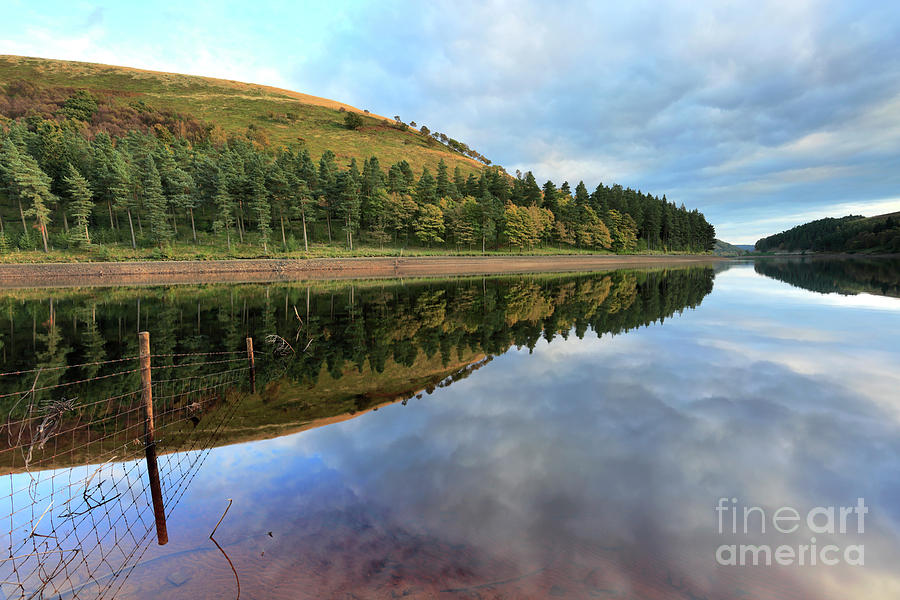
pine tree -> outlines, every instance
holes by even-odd
[[[234,202],[227,189],[226,185],[220,184],[214,199],[216,210],[216,217],[212,225],[214,234],[219,235],[223,232],[225,233],[228,249],[230,252],[232,248],[231,241],[231,230],[234,226],[235,222],[234,213]]]
[[[549,179],[544,185],[542,189],[542,196],[543,196],[541,205],[555,212],[558,210],[558,195],[559,193],[554,183]]]
[[[8,140],[4,147],[4,157],[8,191],[19,201],[21,215],[26,235],[25,217],[30,216],[34,217],[36,226],[40,233],[44,251],[49,253],[49,239],[48,228],[50,224],[50,206],[56,199],[50,190],[51,180],[40,168],[37,163],[29,154],[21,152]],[[22,201],[30,207],[22,211]]]
[[[423,171],[418,183],[416,191],[416,199],[419,204],[432,204],[437,202],[436,184],[434,178],[430,173],[427,167],[423,167]]]
[[[309,249],[308,244],[307,221],[311,220],[313,201],[312,195],[306,181],[300,180],[297,185],[298,185],[297,191],[298,203],[297,209],[300,214],[302,224],[304,245],[304,251],[308,252]]]
[[[436,186],[436,190],[438,198],[452,198],[455,194],[454,185],[452,181],[450,180],[447,166],[443,159],[440,159],[437,167]]]
[[[339,191],[339,209],[343,217],[344,224],[343,228],[345,233],[349,249],[353,250],[353,232],[357,228],[359,220],[360,203],[359,192],[359,185],[354,174],[355,168],[338,174],[337,186]]]
[[[335,159],[334,153],[327,149],[322,155],[319,162],[318,181],[318,188],[316,192],[319,199],[320,205],[325,213],[327,226],[328,237],[328,241],[332,242],[331,221],[331,213],[338,200],[336,186],[338,168]]]
[[[455,194],[454,199],[459,199],[465,194],[467,194],[466,187],[466,181],[458,164],[454,169],[453,181]]]
[[[149,218],[151,235],[157,245],[161,247],[172,240],[174,232],[168,218],[167,203],[163,190],[161,180],[153,157],[147,154],[144,160],[144,173],[141,184],[141,196]]]
[[[265,185],[263,174],[257,167],[250,177],[250,208],[256,217],[257,223],[257,230],[264,248],[264,252],[268,255],[268,249],[267,245],[271,231],[271,207]]]
[[[538,185],[531,171],[528,171],[525,175],[523,186],[523,190],[522,205],[527,206],[532,205],[539,206],[541,202],[542,196],[541,189]]]
[[[128,219],[132,249],[137,248],[132,213],[138,209],[137,199],[140,184],[132,174],[121,152],[112,148],[106,158],[106,164],[103,180],[101,184],[111,204],[120,209],[124,208]]]
[[[69,210],[73,220],[74,229],[72,234],[73,238],[80,247],[90,246],[89,220],[94,205],[92,195],[87,181],[75,167],[70,164],[68,174],[64,179],[70,201]]]

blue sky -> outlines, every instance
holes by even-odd
[[[397,115],[464,141],[510,171],[531,169],[539,180],[620,183],[699,208],[717,226],[718,238],[744,244],[816,217],[900,211],[900,4],[892,2],[763,1],[751,2],[554,2],[421,2],[158,2],[146,3],[5,1],[0,53],[82,60],[227,78],[279,86],[339,100],[385,115]]]

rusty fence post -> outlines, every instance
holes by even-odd
[[[165,545],[168,541],[165,512],[158,467],[155,440],[155,433],[151,373],[151,362],[149,332],[139,332],[139,347],[142,389],[142,398],[145,426],[145,454],[158,540],[159,545]]]
[[[249,366],[249,376],[252,394],[256,393],[255,361],[254,357],[253,342],[252,337],[246,337],[246,344]]]

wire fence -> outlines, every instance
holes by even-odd
[[[167,543],[166,518],[176,506],[245,395],[255,392],[256,355],[248,338],[247,351],[167,354],[151,354],[148,334],[142,332],[140,356],[82,364],[30,369],[0,374],[5,390],[0,399],[8,417],[0,432],[0,517],[7,522],[6,550],[0,557],[0,599],[113,598],[154,539],[160,544]]]

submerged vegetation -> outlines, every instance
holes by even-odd
[[[461,142],[423,126],[415,133],[397,117],[391,122],[353,111],[342,105],[313,107],[332,114],[327,123],[304,113],[284,117],[286,127],[302,122],[316,126],[336,147],[313,147],[304,140],[274,141],[268,133],[279,124],[262,126],[253,119],[243,127],[212,111],[197,117],[183,109],[206,104],[197,94],[214,80],[174,76],[176,83],[161,87],[152,76],[122,78],[121,70],[99,71],[89,64],[83,77],[92,89],[60,86],[80,79],[62,69],[32,72],[0,61],[0,74],[29,73],[35,81],[47,80],[49,87],[18,79],[7,82],[0,97],[0,253],[68,250],[71,258],[105,259],[104,254],[123,256],[118,249],[157,249],[147,258],[169,258],[198,254],[175,247],[211,248],[215,257],[307,253],[316,245],[347,248],[417,247],[447,252],[544,249],[613,252],[705,252],[713,249],[714,229],[699,212],[619,185],[597,185],[591,193],[583,182],[539,185],[531,172],[510,175]],[[346,136],[364,138],[372,127],[387,127],[397,134],[385,143],[344,144]],[[245,102],[247,92],[226,94],[221,81],[215,89],[230,102]]]

